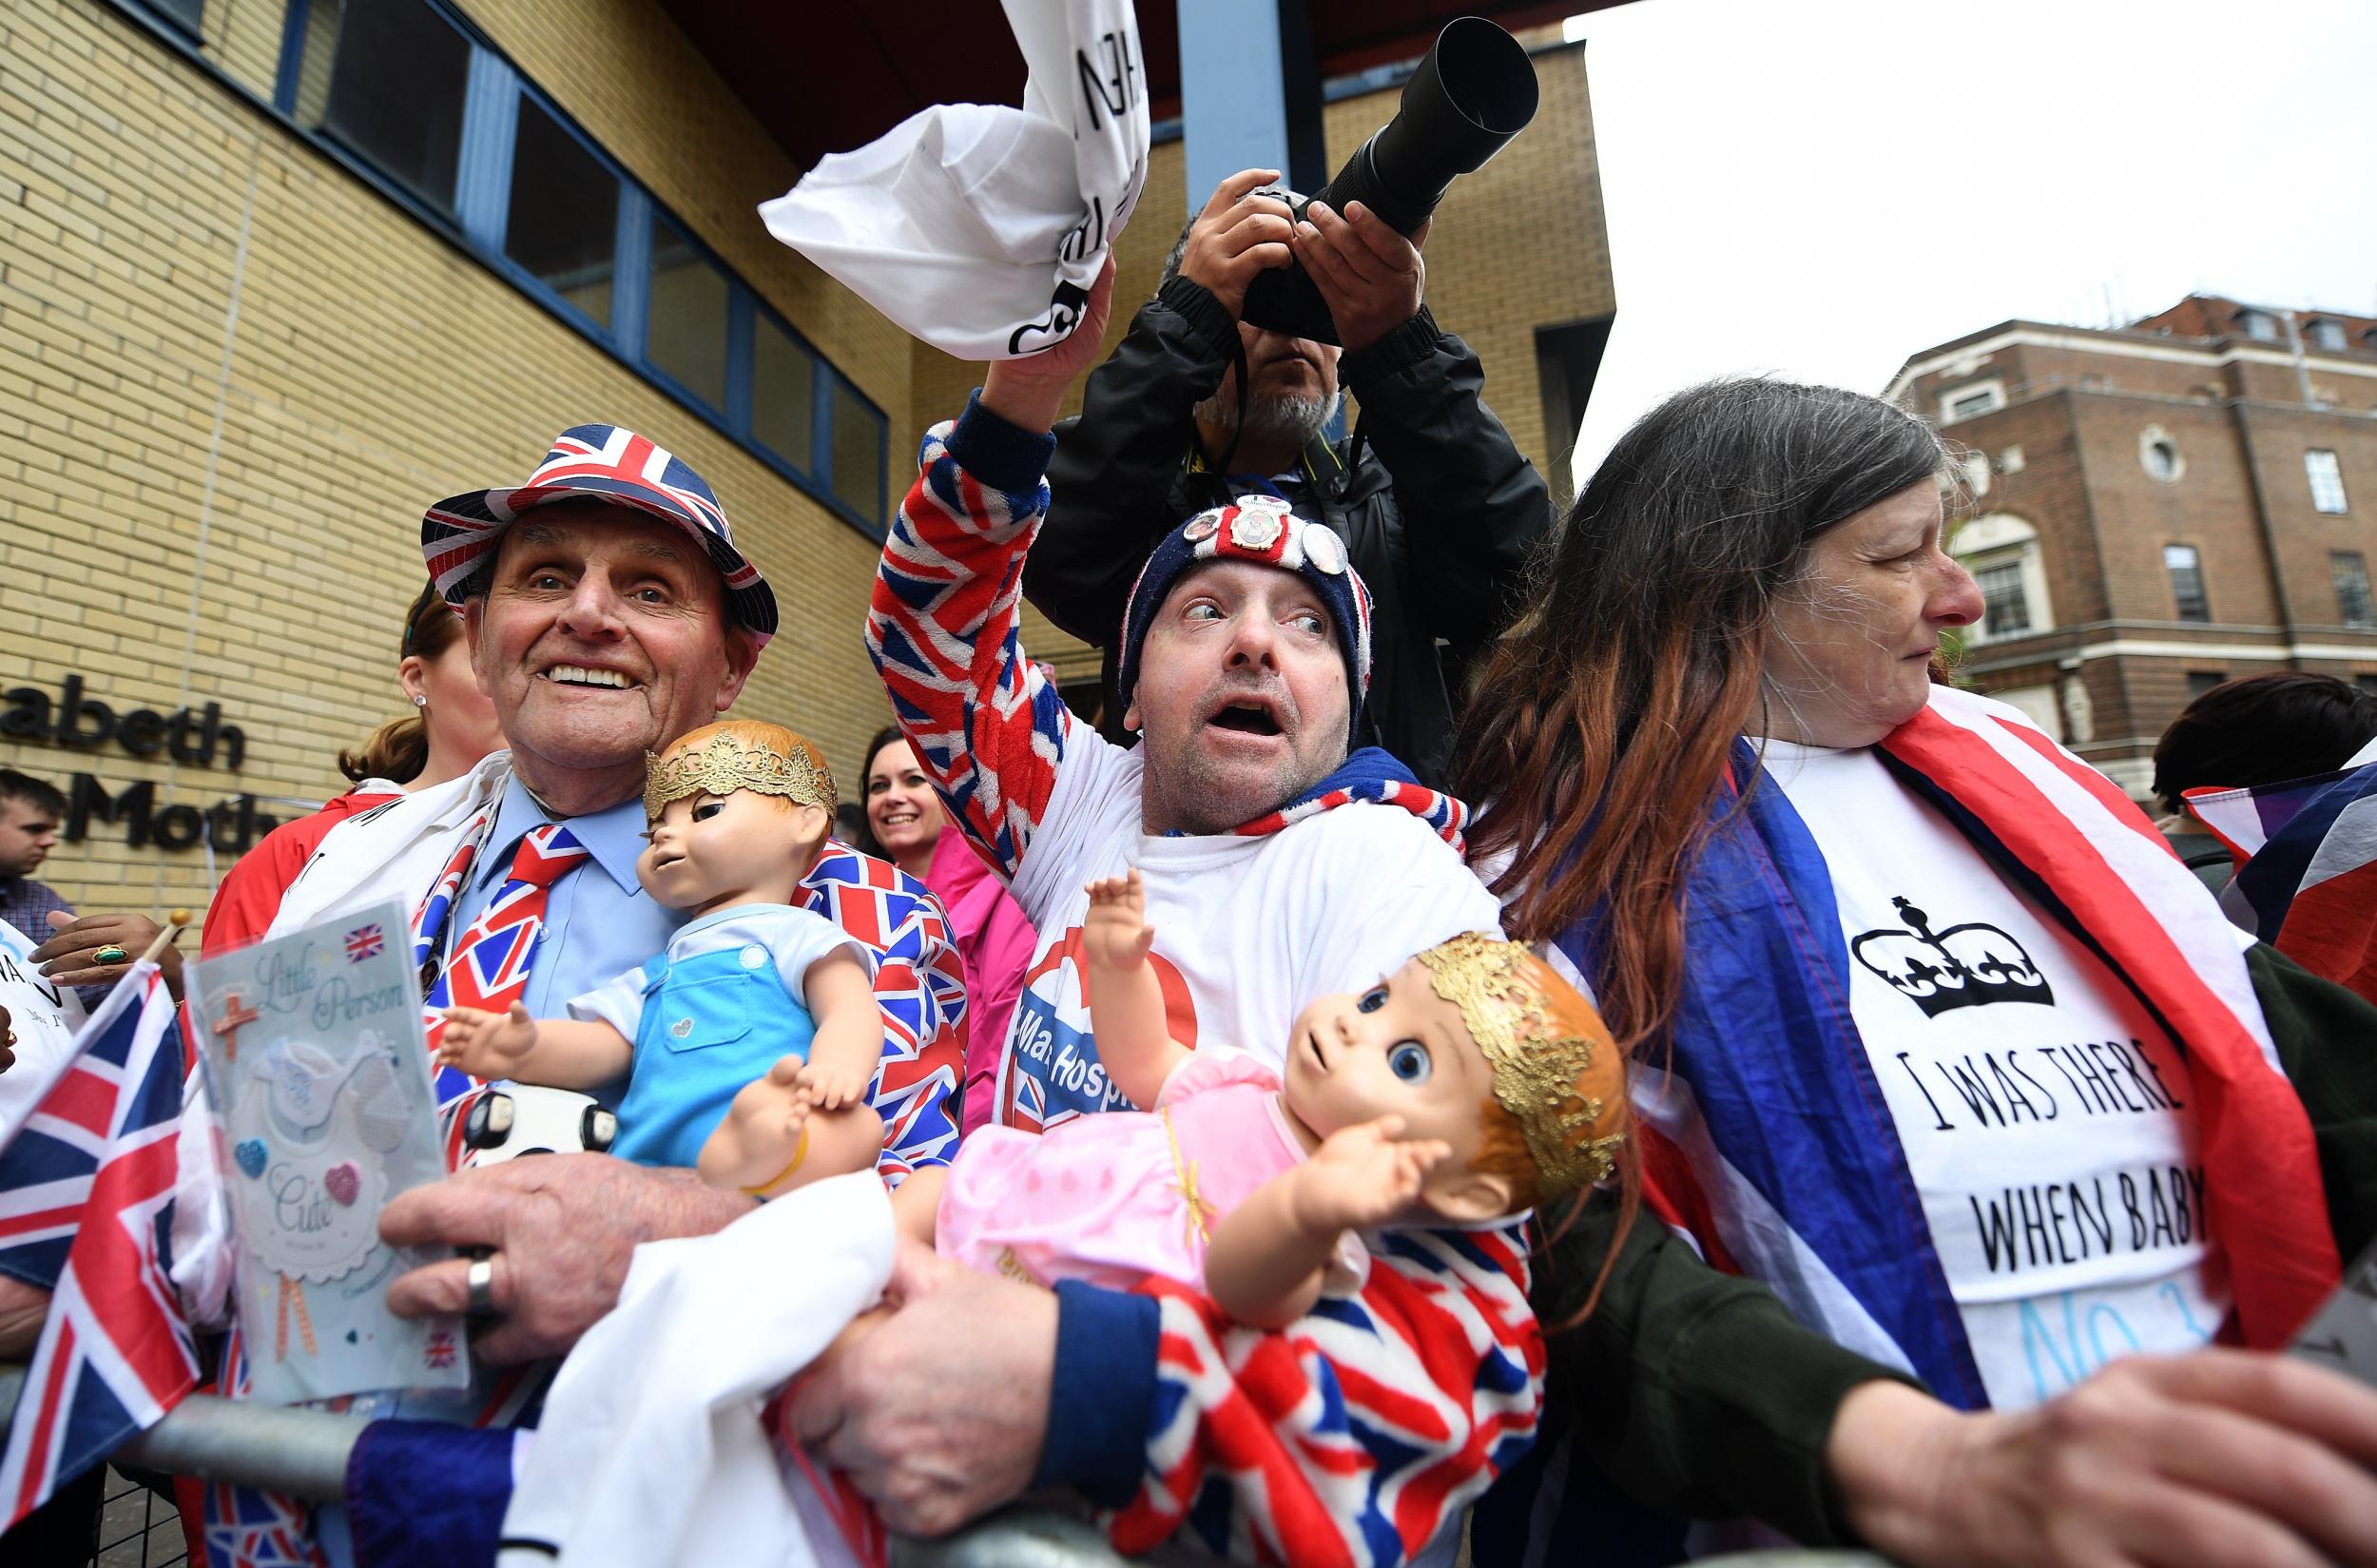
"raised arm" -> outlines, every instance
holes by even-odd
[[[1361,406],[1361,433],[1390,477],[1403,533],[1400,548],[1405,601],[1418,616],[1409,631],[1466,648],[1495,636],[1517,603],[1519,583],[1533,548],[1553,524],[1552,502],[1540,476],[1483,400],[1484,373],[1478,358],[1460,339],[1443,332],[1420,298],[1424,274],[1416,247],[1357,205],[1349,215],[1315,212],[1310,234],[1299,233],[1298,250],[1346,333],[1341,380]]]
[[[1216,1223],[1205,1264],[1206,1288],[1224,1311],[1240,1323],[1263,1328],[1286,1328],[1312,1310],[1324,1286],[1327,1268],[1347,1231],[1385,1223],[1417,1201],[1427,1173],[1452,1152],[1442,1140],[1399,1141],[1403,1118],[1392,1115],[1333,1132],[1308,1161],[1268,1181]]]
[[[1123,878],[1105,878],[1089,884],[1090,906],[1082,923],[1086,996],[1101,1061],[1115,1085],[1138,1107],[1152,1109],[1168,1076],[1192,1054],[1170,1035],[1160,981],[1147,958],[1155,933],[1144,922],[1145,894],[1140,872],[1134,867]]]
[[[1074,336],[1040,356],[993,365],[981,392],[957,421],[928,432],[919,453],[919,475],[899,509],[885,545],[864,635],[891,696],[897,720],[961,829],[1012,877],[1053,790],[1056,769],[1077,726],[1056,694],[1024,656],[1017,632],[1021,563],[1050,494],[1042,478],[1054,443],[1049,434],[1066,387],[1100,345],[1111,289],[1111,264],[1094,288]]]

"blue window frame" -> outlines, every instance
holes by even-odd
[[[273,107],[374,187],[637,372],[871,539],[885,536],[890,421],[880,409],[486,40],[466,18],[438,0],[289,0]],[[385,68],[390,57],[409,62],[406,71]]]

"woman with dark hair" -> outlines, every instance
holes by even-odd
[[[352,814],[457,777],[504,744],[492,704],[477,684],[459,613],[427,583],[407,612],[396,674],[414,711],[381,725],[359,747],[339,753],[338,767],[356,786],[316,812],[276,827],[226,872],[206,913],[202,952],[208,956],[254,941],[269,927],[285,890],[330,830]]]
[[[1610,453],[1540,562],[1537,591],[1485,672],[1462,739],[1459,792],[1486,804],[1471,841],[1505,900],[1509,934],[1541,943],[1592,991],[1635,1066],[1646,1203],[1719,1268],[1768,1283],[1806,1326],[1872,1364],[1811,1352],[1769,1314],[1704,1315],[1645,1304],[1641,1254],[1678,1244],[1647,1226],[1610,1267],[1618,1307],[1552,1339],[1551,1396],[1578,1447],[1647,1498],[1701,1513],[1756,1512],[1805,1538],[1862,1537],[1904,1562],[2377,1560],[2376,1418],[2377,1394],[2299,1365],[2206,1345],[2282,1348],[2370,1234],[2377,1207],[2377,1074],[2335,1050],[2377,1014],[2238,935],[2123,797],[2014,710],[1934,681],[1941,634],[1981,616],[1975,583],[1942,549],[1943,449],[1929,426],[1885,402],[1833,389],[1741,379],[1686,391],[1643,418]],[[1605,1509],[1576,1476],[1501,1510],[1491,1553],[1580,1544],[1553,1517]],[[1610,1243],[1587,1223],[1556,1233],[1536,1304],[1548,1326],[1572,1321]],[[1687,1305],[1695,1289],[1669,1257],[1659,1277]]]
[[[860,769],[863,824],[857,847],[924,881],[943,906],[964,970],[969,1016],[960,1131],[964,1136],[991,1119],[995,1073],[1035,939],[1035,930],[995,875],[949,819],[899,728],[889,726],[870,740]]]

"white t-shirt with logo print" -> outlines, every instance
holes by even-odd
[[[1239,1049],[1284,1074],[1286,1036],[1297,1013],[1318,995],[1365,989],[1427,947],[1467,931],[1499,932],[1498,901],[1427,824],[1401,808],[1370,803],[1344,804],[1266,836],[1161,836],[1141,832],[1143,752],[1106,744],[1076,726],[1043,816],[1021,859],[1011,891],[1039,932],[997,1074],[994,1114],[1003,1124],[1035,1131],[1090,1112],[1131,1108],[1108,1081],[1090,1025],[1080,947],[1089,881],[1141,869],[1153,940],[1151,958],[1165,991],[1173,1035],[1188,1045]]]
[[[2212,1339],[2230,1308],[2226,1280],[2209,1277],[2193,1094],[2184,1061],[2165,1032],[2112,970],[1998,871],[1938,810],[1904,786],[1870,749],[1834,750],[1766,741],[1765,763],[1826,858],[1848,950],[1851,1013],[1894,1120],[1992,1404],[2014,1409],[2044,1403],[2124,1353],[2190,1351]]]

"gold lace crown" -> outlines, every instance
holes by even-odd
[[[837,807],[837,791],[830,774],[813,756],[810,745],[781,726],[739,726],[769,732],[776,745],[753,744],[721,724],[684,736],[662,757],[647,753],[645,802],[648,821],[656,821],[670,803],[697,794],[724,796],[742,790],[786,797],[800,803],[817,806],[831,818]]]
[[[1470,932],[1419,954],[1437,994],[1457,1008],[1492,1069],[1495,1097],[1518,1122],[1540,1179],[1538,1201],[1546,1204],[1609,1177],[1623,1141],[1626,1106],[1622,1061],[1595,1009],[1525,945]]]

